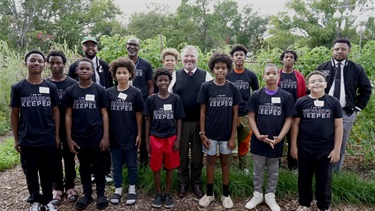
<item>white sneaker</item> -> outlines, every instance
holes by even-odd
[[[229,209],[233,208],[234,205],[233,204],[232,200],[228,194],[228,197],[222,196],[221,198],[222,204],[224,208]]]
[[[39,202],[35,202],[31,204],[30,205],[30,209],[28,210],[33,211],[40,211],[41,210],[41,206]]]
[[[113,181],[112,175],[110,174],[109,174],[105,175],[106,184],[107,183],[112,183]]]
[[[57,206],[55,201],[53,201],[49,202],[46,206],[45,204],[45,210],[48,211],[57,211]]]
[[[310,211],[310,208],[302,205],[299,205],[297,209],[297,211]]]
[[[215,200],[215,196],[214,195],[210,196],[208,196],[205,194],[199,201],[199,205],[203,207],[207,207],[211,202]]]
[[[246,203],[245,208],[247,209],[251,209],[255,208],[258,204],[262,203],[264,199],[263,198],[263,194],[258,192],[254,191],[253,196],[250,201]]]
[[[273,193],[267,193],[269,194],[265,194],[265,201],[268,206],[269,206],[272,211],[279,211],[281,210],[275,199],[275,194]]]

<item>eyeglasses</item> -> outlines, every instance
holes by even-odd
[[[90,44],[87,43],[83,44],[86,48],[93,47],[93,48],[97,46],[96,44]]]

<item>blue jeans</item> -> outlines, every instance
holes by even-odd
[[[137,161],[137,148],[127,150],[123,150],[119,148],[111,148],[110,150],[112,158],[112,167],[113,177],[115,188],[119,188],[122,187],[123,176],[122,174],[123,166],[125,163],[128,169],[128,181],[129,185],[135,185],[135,183],[137,179],[138,174]]]

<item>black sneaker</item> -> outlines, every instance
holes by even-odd
[[[154,208],[161,208],[163,200],[163,198],[161,194],[156,194],[156,196],[154,200],[152,202],[151,206]]]
[[[164,194],[164,204],[165,208],[169,209],[173,207],[174,205],[174,203],[170,195],[171,194]]]

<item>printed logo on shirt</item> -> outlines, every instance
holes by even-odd
[[[280,88],[285,89],[296,89],[297,87],[297,82],[293,80],[289,79],[285,79],[285,80],[280,81]]]
[[[142,77],[143,75],[143,71],[140,69],[136,69],[136,76],[138,76]]]
[[[331,118],[331,110],[329,109],[325,109],[313,107],[314,108],[307,109],[303,109],[303,114],[304,118],[316,119],[319,118],[323,119],[327,119]]]
[[[79,97],[79,99],[78,100],[74,100],[73,103],[73,109],[94,109],[98,108],[96,106],[96,101],[94,100],[95,101],[90,100],[86,100],[86,97]]]
[[[57,92],[58,92],[58,96],[60,100],[62,99],[65,92],[65,90],[63,89],[58,89]]]
[[[237,88],[240,89],[248,90],[250,86],[250,83],[246,81],[240,80],[236,80],[234,83]]]
[[[263,105],[259,105],[258,114],[274,116],[281,116],[282,112],[282,107],[280,106],[274,105],[271,103],[267,103]]]
[[[173,110],[165,110],[162,108],[158,109],[160,110],[154,110],[153,113],[153,119],[159,119],[157,120],[168,119],[174,119],[174,114]]]
[[[209,104],[210,102],[209,106],[216,107],[229,107],[233,106],[233,97],[227,97],[219,95],[220,96],[214,97],[210,97],[209,100]]]
[[[121,99],[118,99],[111,101],[111,111],[133,111],[133,109],[132,102],[127,102]]]
[[[50,96],[43,96],[40,94],[31,94],[30,96],[26,97],[21,97],[21,107],[39,107],[37,106],[46,107],[51,107],[51,100]]]

